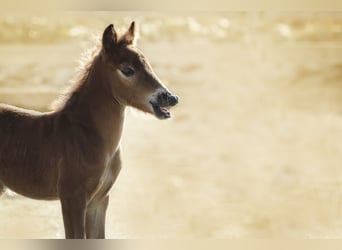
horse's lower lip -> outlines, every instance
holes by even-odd
[[[153,108],[153,110],[157,118],[162,119],[166,119],[171,117],[171,114],[168,109],[168,106],[163,107],[156,104],[151,104]]]

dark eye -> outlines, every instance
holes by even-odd
[[[121,69],[121,72],[127,77],[129,77],[133,75],[134,74],[134,70],[130,67],[125,67]]]

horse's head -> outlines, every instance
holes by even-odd
[[[141,51],[136,48],[137,32],[133,21],[127,32],[119,38],[112,24],[105,29],[102,39],[102,52],[104,56],[109,74],[109,83],[113,98],[121,104],[132,106],[140,110],[153,114],[160,119],[165,119],[170,117],[169,107],[178,104],[178,97],[172,94],[162,83],[156,75],[148,61]]]

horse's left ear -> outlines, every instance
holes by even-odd
[[[135,22],[133,21],[130,26],[128,30],[124,36],[124,41],[126,44],[135,46],[139,37],[139,33],[137,28],[136,27]]]
[[[103,33],[102,42],[103,47],[108,54],[114,47],[117,42],[117,35],[113,24],[110,24],[104,31]]]

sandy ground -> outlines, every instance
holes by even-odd
[[[342,88],[342,46],[341,42],[317,43],[310,42],[294,43],[275,43],[261,37],[245,42],[214,42],[204,39],[178,39],[177,43],[165,40],[149,42],[141,38],[140,47],[150,60],[156,72],[181,99],[179,106],[174,108],[172,120],[162,121],[133,110],[128,109],[123,142],[124,167],[112,192],[107,219],[107,238],[189,238],[196,237],[219,238],[342,238],[342,108],[341,104]],[[53,44],[0,44],[0,101],[30,108],[44,110],[73,75],[80,53],[89,46],[89,42],[78,42],[73,41]],[[62,238],[64,234],[59,203],[32,200],[19,196],[5,195],[0,200],[0,238]]]

